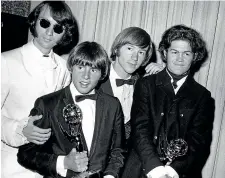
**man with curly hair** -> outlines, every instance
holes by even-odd
[[[203,61],[207,54],[206,45],[201,36],[197,31],[184,25],[176,25],[166,30],[159,45],[159,51],[163,59],[166,63],[166,68],[155,75],[148,76],[139,80],[136,85],[133,98],[133,103],[131,113],[131,121],[133,149],[129,156],[123,177],[134,177],[163,178],[201,178],[201,171],[209,153],[212,134],[212,130],[214,115],[214,102],[209,91],[204,87],[197,83],[193,78],[193,70],[198,62]]]

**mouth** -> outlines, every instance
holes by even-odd
[[[131,66],[136,68],[137,64],[138,63],[129,63],[131,62],[127,63]]]
[[[47,38],[43,38],[45,42],[51,42],[52,40]]]
[[[89,84],[89,82],[87,82],[81,81],[80,84],[82,88],[87,88]]]

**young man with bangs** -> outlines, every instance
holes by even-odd
[[[37,144],[43,144],[50,137],[51,129],[41,129],[33,125],[34,121],[41,118],[41,116],[28,117],[34,102],[38,97],[61,89],[68,85],[71,79],[70,74],[66,67],[66,61],[56,54],[53,50],[53,48],[60,48],[71,44],[78,34],[76,21],[69,7],[65,2],[57,1],[43,1],[29,14],[28,21],[33,38],[30,42],[21,47],[1,54],[1,131],[1,171],[1,178],[34,178],[35,174],[19,165],[17,159],[18,146],[31,142]]]
[[[109,76],[102,81],[100,87],[104,92],[116,97],[120,100],[123,109],[125,120],[124,118],[125,124],[126,140],[129,140],[131,130],[130,125],[130,115],[131,107],[133,100],[133,96],[134,86],[137,80],[140,76],[137,74],[137,70],[142,66],[145,66],[149,61],[152,55],[153,50],[152,43],[150,36],[146,31],[138,27],[130,27],[125,29],[117,35],[112,45],[111,50],[111,62]],[[152,74],[161,71],[164,67],[155,63],[150,63],[146,68],[146,74]]]
[[[114,178],[119,177],[120,168],[123,167],[124,119],[122,109],[119,100],[115,97],[106,94],[100,90],[95,89],[100,80],[103,80],[108,73],[109,60],[106,52],[100,45],[94,42],[82,42],[71,51],[67,63],[68,68],[72,76],[72,81],[69,86],[61,90],[44,96],[37,99],[34,107],[31,111],[31,115],[43,115],[43,119],[36,121],[37,125],[42,128],[51,128],[52,133],[48,141],[41,145],[29,143],[20,147],[18,154],[18,162],[28,169],[35,171],[48,178],[54,177],[83,178],[87,177],[92,178]]]

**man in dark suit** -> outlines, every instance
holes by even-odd
[[[18,162],[25,167],[41,174],[45,177],[73,177],[114,178],[119,176],[120,169],[123,165],[124,120],[121,106],[118,99],[108,95],[99,90],[94,90],[99,81],[107,75],[108,71],[108,57],[104,49],[98,44],[94,42],[83,42],[73,49],[70,54],[67,64],[69,70],[72,74],[72,83],[64,89],[44,96],[37,99],[34,107],[31,111],[31,115],[42,114],[44,119],[37,121],[36,125],[42,128],[51,128],[51,135],[48,141],[42,145],[38,145],[31,143],[21,146],[18,153]]]
[[[123,176],[123,178],[136,177],[161,178],[201,178],[201,170],[205,162],[210,150],[210,145],[212,137],[212,131],[214,115],[214,102],[209,91],[194,80],[191,72],[196,63],[203,60],[206,55],[206,46],[199,33],[193,29],[182,25],[176,25],[167,30],[163,35],[159,47],[159,51],[166,63],[166,68],[155,75],[148,76],[143,78],[138,81],[135,88],[132,108],[131,113],[131,125],[132,131],[131,136],[133,145],[133,149],[130,154]]]
[[[149,61],[152,55],[153,48],[151,39],[148,33],[144,30],[138,27],[129,27],[120,32],[115,39],[112,45],[111,50],[111,62],[109,75],[101,83],[101,88],[104,92],[116,97],[119,99],[123,109],[125,119],[125,123],[126,139],[128,140],[130,133],[130,113],[133,97],[134,85],[139,77],[137,73],[141,66],[145,66]],[[155,73],[161,71],[164,66],[156,63],[150,63],[146,68],[146,73]]]

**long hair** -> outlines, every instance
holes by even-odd
[[[34,9],[29,15],[28,18],[28,22],[30,29],[31,34],[35,37],[37,36],[36,28],[36,24],[40,14],[44,6],[45,6],[49,7],[52,18],[59,24],[65,27],[65,32],[62,38],[56,47],[63,47],[68,45],[73,42],[74,45],[76,45],[79,39],[79,34],[77,22],[71,11],[69,7],[65,2],[61,1],[43,1],[36,7]]]
[[[116,57],[116,56],[120,55],[118,53],[121,47],[127,44],[129,44],[137,46],[141,48],[145,48],[149,46],[149,48],[146,54],[146,57],[142,64],[142,66],[146,65],[151,57],[152,53],[152,42],[149,34],[144,30],[138,27],[130,27],[123,30],[123,31],[118,34],[113,43],[111,49],[111,53],[110,57],[112,61],[115,61]]]
[[[195,30],[184,25],[176,25],[174,26],[173,26],[167,30],[166,30],[162,36],[161,42],[159,43],[159,47],[158,51],[160,52],[162,58],[166,63],[166,58],[164,55],[164,51],[167,51],[171,44],[173,40],[183,40],[189,42],[190,45],[194,54],[194,63],[202,60],[206,57],[207,53],[206,44],[199,32],[198,32]]]

